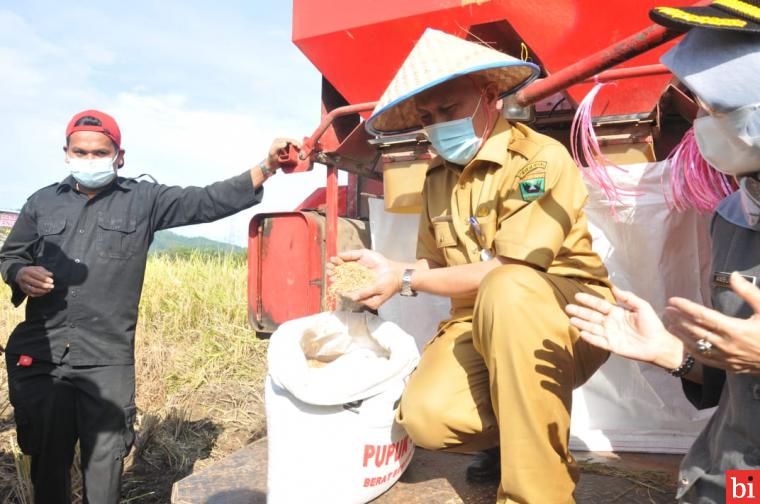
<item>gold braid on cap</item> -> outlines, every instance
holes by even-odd
[[[690,13],[676,8],[664,7],[659,7],[654,10],[660,13],[671,18],[687,22],[711,26],[734,27],[742,28],[748,25],[746,21],[738,19],[729,19],[712,16],[703,16]]]
[[[719,5],[743,15],[751,18],[756,21],[760,22],[760,7],[755,6],[746,2],[739,0],[715,0],[713,5]]]

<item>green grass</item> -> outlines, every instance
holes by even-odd
[[[193,253],[177,255],[157,254],[149,258],[138,323],[136,351],[138,423],[137,441],[127,465],[122,496],[134,502],[168,502],[172,483],[190,472],[239,448],[262,435],[264,428],[262,387],[266,366],[266,341],[257,340],[247,321],[246,288],[247,267],[245,256],[238,253]],[[23,462],[13,441],[14,434],[11,409],[7,403],[6,375],[3,369],[0,381],[0,496],[9,495],[3,502],[29,502],[28,485],[17,473],[16,465]],[[4,343],[11,330],[23,317],[23,309],[13,309],[9,301],[9,288],[3,284],[0,288],[0,342]],[[75,474],[74,489],[76,495],[80,490],[79,475]]]

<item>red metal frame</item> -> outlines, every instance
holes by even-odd
[[[316,156],[322,149],[319,141],[335,120],[348,115],[371,111],[375,106],[375,102],[343,106],[336,108],[323,116],[321,123],[310,137],[304,139],[303,144],[299,152],[291,148],[287,157],[281,158],[285,162],[292,166],[307,164],[311,166]],[[328,259],[337,255],[337,232],[339,208],[338,168],[333,164],[327,164],[326,189],[326,254]],[[295,171],[300,171],[296,166]],[[335,308],[331,305],[330,310]]]
[[[572,102],[585,94],[588,84],[599,81],[623,80],[606,99],[626,97],[624,107],[614,103],[607,112],[614,115],[625,111],[648,112],[659,98],[668,70],[655,62],[664,49],[643,54],[681,35],[654,24],[630,36],[611,44],[620,35],[645,25],[646,11],[655,0],[642,0],[642,4],[634,7],[626,0],[613,0],[602,10],[594,2],[583,0],[547,0],[546,9],[553,15],[536,16],[532,9],[519,8],[510,0],[468,3],[457,0],[388,0],[379,3],[350,0],[337,0],[326,16],[321,0],[294,0],[293,40],[319,69],[335,94],[343,103],[360,102],[331,109],[323,100],[323,118],[318,128],[304,140],[300,150],[291,149],[280,158],[289,171],[306,171],[317,161],[327,165],[325,196],[326,201],[325,260],[336,254],[339,205],[338,170],[342,155],[339,150],[343,145],[331,127],[338,118],[354,114],[367,115],[376,103],[365,101],[380,94],[426,27],[438,28],[464,38],[478,27],[484,27],[487,33],[510,33],[515,40],[523,39],[549,75],[518,92],[518,102],[523,105],[532,104],[566,89]],[[354,213],[360,204],[356,195],[346,193],[344,202]],[[261,281],[254,265],[249,265],[249,282]],[[614,8],[630,11],[631,16],[621,16]],[[686,0],[671,0],[675,5],[690,5]],[[584,58],[580,56],[593,49],[599,49]],[[634,84],[625,80],[634,78],[642,79]],[[356,72],[356,65],[364,65],[362,72]],[[705,5],[711,2],[704,0],[693,5]],[[363,172],[355,171],[371,177],[378,174]],[[385,35],[390,32],[395,35],[391,41]],[[608,69],[623,62],[623,68]],[[557,37],[547,37],[545,33],[557,33]]]
[[[326,187],[319,187],[305,199],[301,203],[294,211],[317,210],[315,211],[326,213],[327,208]],[[357,214],[351,212],[349,205],[349,188],[351,184],[347,186],[339,186],[338,191],[338,217],[353,217]]]
[[[602,5],[598,0],[541,0],[538,4],[503,0],[473,1],[451,0],[387,0],[377,3],[369,0],[293,0],[293,41],[348,104],[375,100],[380,96],[426,28],[435,28],[462,38],[479,39],[515,56],[520,55],[520,41],[527,47],[527,56],[540,65],[548,77],[574,64],[586,56],[616,45],[622,39],[650,26],[649,9],[663,4],[662,0],[609,0]],[[649,75],[633,81],[622,80],[615,86],[608,86],[598,96],[595,114],[624,115],[650,112],[655,106],[667,82],[667,75]],[[667,48],[667,44],[622,62],[623,68],[655,64]],[[569,103],[578,103],[588,92],[590,85],[579,83],[566,90]],[[666,4],[672,7],[685,7],[693,4],[695,0],[669,0]]]
[[[327,180],[326,184],[327,191],[326,195],[327,203],[326,236],[326,261],[337,255],[337,237],[338,215],[338,167],[333,165],[327,165]],[[329,309],[335,310],[335,299],[331,299]]]
[[[305,140],[304,147],[299,154],[299,159],[304,159],[311,154],[312,151],[319,150],[319,140],[325,133],[333,122],[337,119],[344,116],[372,111],[377,102],[366,102],[364,103],[354,104],[335,108],[323,116],[322,120],[319,126],[309,138]]]
[[[288,173],[310,170],[314,160],[313,155],[322,151],[320,140],[336,119],[349,115],[372,111],[377,102],[370,102],[344,106],[336,108],[324,115],[319,125],[310,137],[304,138],[300,149],[296,149],[291,145],[287,152],[280,153],[278,161],[283,170]]]
[[[532,104],[549,97],[626,60],[638,55],[677,37],[680,33],[672,31],[658,25],[653,25],[609,47],[590,55],[542,80],[538,80],[517,93],[517,102],[524,106]]]
[[[523,103],[531,103],[553,94],[567,86],[583,81],[589,71],[600,72],[595,80],[603,81],[665,74],[670,72],[661,64],[602,71],[620,62],[621,53],[630,58],[636,51],[643,52],[678,35],[651,27],[643,32],[650,33],[650,37],[631,43],[625,41],[614,47],[591,56],[564,70],[548,78],[526,87],[519,96]],[[320,140],[335,120],[348,115],[369,112],[375,108],[375,101],[339,107],[324,115],[320,124],[310,137],[305,138],[299,152],[292,148],[284,160],[291,166],[311,165],[322,150]],[[339,208],[338,167],[328,163],[326,181],[326,258],[337,255],[337,227]],[[297,168],[290,171],[303,171]]]
[[[653,65],[647,65],[636,67],[631,67],[607,70],[597,74],[592,78],[584,80],[583,83],[608,82],[623,79],[646,77],[648,76],[669,74],[670,72],[668,68],[661,64],[655,64]]]
[[[652,25],[614,44],[588,56],[575,63],[564,68],[546,78],[533,83],[517,93],[517,102],[523,106],[535,103],[567,88],[583,81],[605,70],[639,55],[678,37],[683,32],[677,32],[658,25]],[[701,0],[692,5],[697,6],[710,5],[711,0]],[[617,72],[624,72],[623,68]]]

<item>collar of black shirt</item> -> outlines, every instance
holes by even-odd
[[[61,181],[55,191],[59,194],[63,191],[66,190],[74,189],[76,185],[76,181],[72,175],[69,175]],[[129,179],[121,177],[117,177],[115,181],[111,186],[116,186],[120,189],[126,191],[132,190],[125,182],[133,179]]]

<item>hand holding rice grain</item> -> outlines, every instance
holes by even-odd
[[[376,251],[365,249],[340,252],[336,257],[332,257],[326,265],[328,279],[336,283],[330,292],[341,294],[341,301],[349,301],[357,305],[376,310],[401,289],[403,272],[409,268],[413,268],[413,265],[392,261]],[[338,276],[338,268],[348,268]],[[347,311],[355,311],[353,308]]]
[[[370,286],[376,282],[376,276],[372,270],[356,261],[350,261],[335,266],[332,272],[332,282],[329,289],[329,293],[333,298],[338,295],[355,291],[364,287]]]

